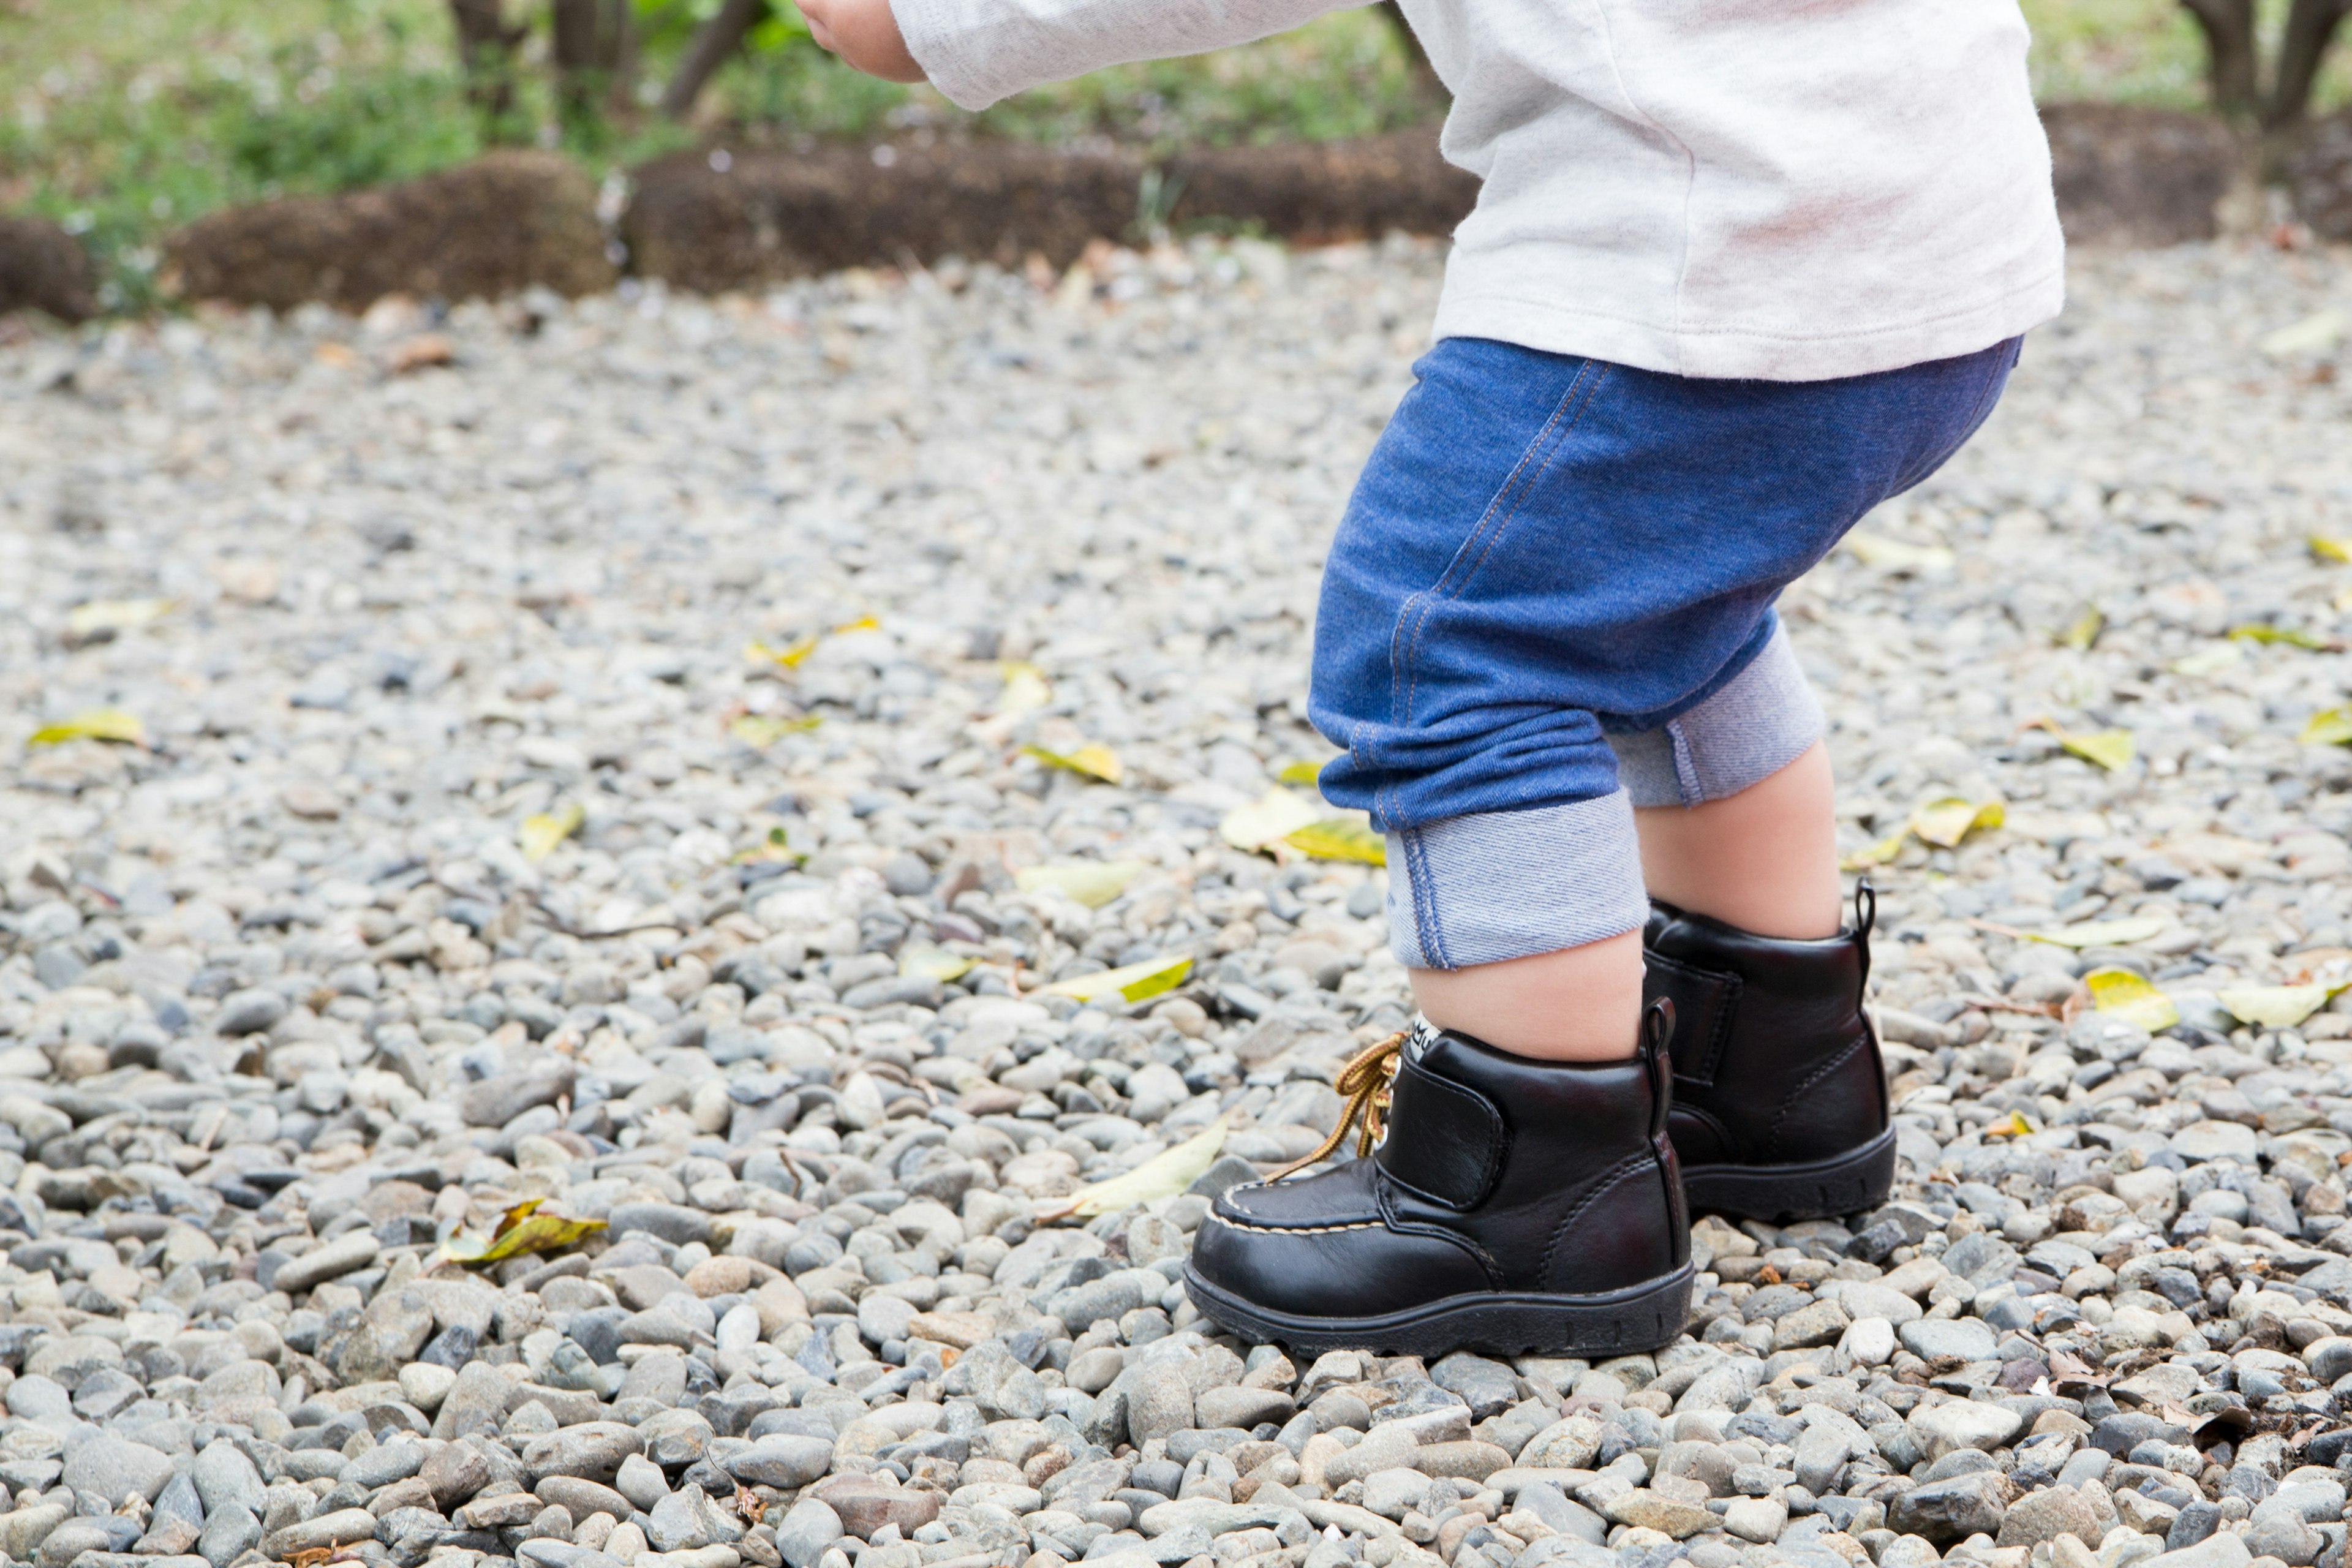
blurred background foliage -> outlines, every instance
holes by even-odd
[[[878,83],[841,68],[814,47],[787,0],[771,9],[760,0],[503,0],[501,47],[468,78],[452,16],[486,0],[147,0],[134,8],[74,0],[0,0],[0,209],[41,212],[83,235],[100,259],[111,305],[138,305],[148,296],[159,235],[215,207],[289,194],[335,191],[431,172],[501,142],[565,148],[601,172],[702,141],[798,147],[815,140],[995,136],[1072,145],[1194,143],[1362,136],[1434,119],[1444,109],[1384,9],[1340,11],[1286,37],[1211,56],[1113,68],[968,116],[929,91]],[[2207,102],[2203,42],[2179,0],[2026,0],[2041,95],[2196,108]],[[679,80],[730,5],[747,6],[753,20],[685,105],[675,101]],[[2316,94],[2321,110],[2352,100],[2352,71],[2339,48]],[[2261,0],[2259,26],[2275,36],[2293,0]]]

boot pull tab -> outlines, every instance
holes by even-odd
[[[1870,939],[1874,929],[1877,909],[1877,898],[1874,887],[1866,877],[1858,880],[1854,894],[1855,921],[1860,952],[1861,990],[1865,996],[1871,961]]]
[[[1660,996],[1649,1002],[1643,1017],[1643,1056],[1648,1070],[1653,1099],[1652,1138],[1659,1137],[1664,1132],[1671,1095],[1672,1070],[1669,1048],[1674,1032],[1675,1012],[1673,1001]]]

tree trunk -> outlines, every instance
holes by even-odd
[[[665,89],[660,106],[663,113],[673,120],[684,120],[690,112],[709,80],[736,51],[752,28],[769,15],[768,0],[724,0],[722,7],[696,32],[677,70]]]
[[[2253,114],[2259,107],[2253,0],[2182,0],[2205,36],[2209,50],[2209,79],[2215,110],[2232,117]]]
[[[630,0],[552,0],[552,56],[559,80],[562,110],[567,120],[593,119],[600,99],[625,108],[626,98],[625,73],[633,49]]]
[[[515,110],[513,54],[526,33],[522,26],[509,26],[502,15],[502,0],[449,0],[468,101],[492,121],[502,121]]]
[[[1407,54],[1412,76],[1417,86],[1425,91],[1436,96],[1443,96],[1445,90],[1428,58],[1424,47],[1408,22],[1396,0],[1382,0],[1380,8],[1390,23]]]
[[[2281,44],[2273,89],[2261,118],[2265,129],[2280,129],[2299,123],[2307,113],[2315,83],[2336,31],[2352,11],[2352,0],[2293,0]]]

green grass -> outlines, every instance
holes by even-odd
[[[518,121],[490,132],[467,107],[453,58],[444,0],[0,0],[0,209],[45,213],[84,235],[100,262],[106,304],[131,310],[152,306],[158,239],[172,227],[226,205],[397,180],[466,160],[501,138],[564,146],[598,169],[626,163],[706,134],[785,143],[814,138],[992,136],[1058,143],[1111,141],[1150,146],[1342,137],[1381,132],[1431,118],[1439,108],[1417,87],[1403,49],[1378,11],[1340,11],[1283,38],[1196,58],[1121,67],[1024,95],[972,117],[929,92],[877,83],[840,68],[782,22],[766,29],[765,47],[726,68],[706,99],[704,121],[688,131],[644,116],[625,124],[559,127],[543,80],[544,36],[528,46]],[[2043,99],[2091,98],[2195,108],[2202,102],[2201,45],[2177,0],[2024,0],[2033,27],[2035,87]],[[709,0],[639,0],[648,22],[646,76],[658,81]],[[2352,40],[2339,47],[2320,89],[2322,110],[2352,102]],[[2286,0],[2263,0],[2273,30]]]

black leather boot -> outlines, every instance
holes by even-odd
[[[1638,1055],[1622,1062],[1573,1066],[1515,1057],[1459,1034],[1422,1027],[1358,1057],[1340,1079],[1352,1101],[1325,1154],[1362,1114],[1361,1158],[1308,1177],[1242,1184],[1221,1195],[1200,1227],[1185,1280],[1202,1314],[1259,1342],[1276,1342],[1309,1354],[1345,1347],[1433,1357],[1465,1348],[1502,1354],[1634,1352],[1669,1344],[1684,1327],[1692,1284],[1686,1215],[1665,1123],[1671,1089],[1663,1048],[1673,1026],[1671,1005],[1651,1007]],[[1381,1136],[1382,1090],[1390,1097]]]
[[[1669,1124],[1691,1208],[1775,1222],[1853,1214],[1884,1203],[1891,1188],[1896,1156],[1878,1043],[1863,1006],[1875,899],[1866,884],[1857,893],[1855,924],[1833,938],[1798,942],[1760,936],[1654,901],[1645,933],[1645,995],[1674,1003],[1673,1100]]]

